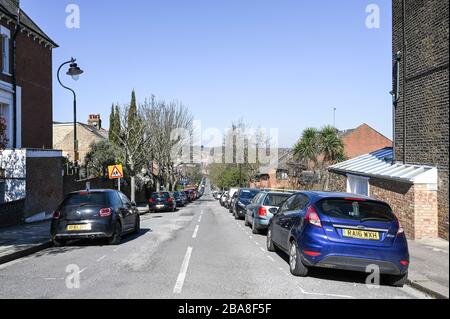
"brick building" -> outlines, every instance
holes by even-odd
[[[0,27],[1,31],[0,44],[2,55],[0,62],[0,116],[6,119],[7,127],[8,148],[52,148],[52,50],[57,46],[19,6],[19,0],[0,0]]]
[[[102,123],[100,115],[89,115],[88,124],[81,123],[77,123],[77,137],[79,145],[80,162],[83,163],[86,155],[90,150],[91,143],[96,143],[108,139],[108,131],[102,128]],[[73,160],[74,158],[74,149],[73,145],[74,133],[74,129],[73,122],[64,123],[56,122],[53,125],[53,148],[58,149],[63,151],[63,156]]]
[[[439,236],[448,240],[448,216],[449,208],[448,204],[449,136],[449,1],[439,1],[393,0],[393,53],[402,52],[402,59],[400,63],[400,99],[396,110],[395,155],[397,161],[412,164],[430,165],[438,167],[438,200]]]
[[[415,239],[440,237],[448,240],[448,182],[449,128],[449,1],[438,1],[393,0],[393,57],[400,51],[401,55],[398,72],[394,72],[393,86],[398,82],[398,100],[395,110],[394,149],[386,149],[370,153],[349,161],[334,166],[330,168],[332,190],[346,191],[359,194],[366,194],[389,202],[404,226],[409,237]]]
[[[2,54],[0,60],[0,116],[6,120],[6,136],[8,140],[7,149],[0,152],[0,227],[6,225],[20,223],[27,217],[44,212],[51,212],[61,199],[62,191],[62,159],[61,152],[52,150],[52,50],[57,46],[20,7],[20,0],[0,0],[0,50]]]
[[[347,130],[339,132],[340,137],[344,144],[345,154],[348,159],[354,158],[359,156],[365,154],[387,147],[392,147],[392,141],[368,125],[365,123],[354,129]]]

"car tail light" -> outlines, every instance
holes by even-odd
[[[311,224],[318,227],[322,227],[321,221],[318,214],[316,210],[313,206],[310,206],[307,211],[305,219],[307,221]]]
[[[103,217],[108,217],[112,215],[112,211],[111,208],[102,208],[99,213],[100,213],[100,216]]]
[[[55,211],[53,214],[53,219],[57,220],[60,219],[61,215],[59,211]]]
[[[398,228],[397,235],[399,235],[404,234],[404,229],[401,224],[399,220],[398,222]]]
[[[173,200],[172,198],[168,198],[168,200],[166,200],[170,203],[174,201]]]
[[[310,251],[304,250],[303,252],[304,254],[312,257],[316,257],[321,255],[321,253],[319,252]]]
[[[265,217],[267,216],[267,212],[266,208],[262,207],[260,207],[258,211],[258,215],[261,217]]]
[[[156,201],[152,198],[151,198],[148,200],[150,204],[155,202]]]
[[[402,264],[400,265],[407,266],[409,265],[409,261],[405,260],[403,260],[399,262]]]

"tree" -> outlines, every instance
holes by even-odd
[[[109,141],[112,142],[114,141],[115,134],[114,136],[115,129],[115,109],[114,104],[112,104],[110,116],[110,120],[109,135]]]
[[[338,134],[338,130],[331,126],[326,126],[319,130],[313,128],[309,128],[304,131],[301,138],[294,147],[294,155],[298,160],[306,162],[311,167],[314,174],[308,187],[313,187],[317,180],[322,188],[327,189],[328,187],[328,178],[327,167],[342,161],[345,160],[344,145]]]
[[[119,148],[114,144],[109,141],[106,140],[90,144],[90,151],[86,155],[84,164],[87,170],[89,176],[97,176],[108,177],[108,166],[113,165],[120,163],[123,163],[123,159],[121,156],[121,152]]]
[[[135,90],[133,90],[131,96],[131,100],[128,113],[128,127],[133,128],[133,126],[137,123],[135,123],[138,119],[138,114],[136,97]]]
[[[7,131],[6,120],[2,117],[0,117],[0,151],[6,148],[6,146],[8,142],[8,140],[6,136],[6,129]]]

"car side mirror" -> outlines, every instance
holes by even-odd
[[[278,214],[279,210],[278,208],[270,208],[269,211],[271,213],[274,215]]]

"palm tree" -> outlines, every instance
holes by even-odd
[[[319,176],[320,183],[324,189],[328,189],[328,175],[326,172],[326,167],[342,161],[345,159],[343,142],[339,137],[337,129],[331,126],[326,126],[319,130],[313,128],[309,128],[304,131],[301,138],[294,147],[294,156],[299,160],[314,165],[313,171],[314,175],[312,183],[314,183],[318,174]]]

